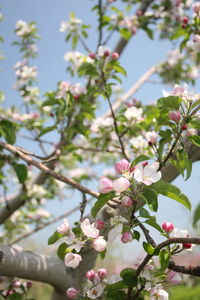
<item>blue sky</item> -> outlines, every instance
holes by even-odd
[[[34,62],[38,67],[39,76],[38,76],[40,90],[44,93],[50,90],[54,90],[58,81],[63,80],[69,81],[70,77],[65,71],[67,65],[63,58],[65,52],[70,50],[70,45],[65,43],[65,35],[59,32],[60,22],[68,19],[70,11],[74,11],[78,18],[82,19],[85,24],[92,24],[88,44],[91,50],[95,50],[97,37],[96,26],[96,16],[90,12],[90,8],[94,5],[96,1],[84,0],[61,0],[57,1],[53,0],[1,0],[2,12],[6,19],[0,26],[1,33],[4,37],[5,41],[2,46],[6,59],[1,63],[0,82],[0,90],[4,90],[6,97],[5,106],[15,105],[19,105],[20,99],[16,91],[12,89],[15,79],[13,69],[13,65],[20,60],[20,55],[16,46],[11,45],[16,38],[14,33],[13,33],[17,20],[36,21],[41,37],[37,44],[39,48],[39,56]],[[121,63],[128,73],[128,77],[124,79],[123,86],[124,90],[131,87],[132,85],[148,68],[164,59],[165,55],[172,47],[167,41],[149,40],[145,33],[140,32],[130,41],[121,58]],[[190,214],[180,205],[174,201],[161,198],[158,216],[158,221],[162,222],[165,220],[174,222],[177,227],[187,228],[189,222],[191,218]],[[185,183],[181,177],[175,180],[174,184],[182,188],[184,193],[190,198],[194,207],[199,201],[199,193],[198,186],[200,177],[199,170],[199,162],[194,167],[194,171],[190,180]],[[162,95],[162,90],[163,86],[160,84],[146,84],[137,92],[136,96],[145,103],[154,101]],[[49,210],[59,215],[80,201],[78,194],[73,201],[67,199],[60,203],[50,202],[48,206]],[[46,238],[57,226],[53,225],[33,237],[43,239],[43,244],[46,244]],[[102,105],[101,109],[96,113],[99,115],[108,109],[107,105]],[[115,35],[113,41],[108,45],[112,48],[117,40],[118,35]],[[77,50],[84,51],[80,46]],[[74,220],[73,216],[69,219]]]

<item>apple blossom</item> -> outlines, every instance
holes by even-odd
[[[122,178],[119,178],[113,181],[113,187],[114,191],[118,192],[120,193],[125,191],[129,188],[130,184],[129,180],[126,178],[120,177]]]
[[[181,237],[179,238],[184,238],[189,236],[189,234],[187,230],[177,229],[179,228],[173,228],[175,229],[171,232],[170,237],[178,238]]]
[[[129,206],[130,208],[133,204],[133,202],[130,197],[127,196],[123,196],[121,200],[121,205],[128,208]]]
[[[168,283],[172,285],[180,284],[181,280],[181,278],[180,274],[177,273],[171,270],[169,270],[166,277],[167,283]]]
[[[106,242],[103,236],[100,236],[96,238],[93,242],[93,247],[96,251],[101,252],[105,250],[106,248]]]
[[[59,226],[58,225],[57,232],[63,234],[67,234],[68,233],[70,228],[69,223],[67,219],[64,219],[62,224]]]
[[[200,2],[197,2],[193,4],[192,8],[195,13],[198,14],[200,13]]]
[[[158,134],[154,131],[150,132],[151,131],[147,132],[146,132],[145,136],[146,136],[147,141],[153,144],[155,144],[158,138]]]
[[[99,185],[99,189],[100,193],[106,194],[107,193],[113,190],[113,181],[110,179],[106,177],[104,177],[100,180]]]
[[[104,229],[105,225],[105,222],[102,220],[96,220],[94,224],[96,228],[100,230]]]
[[[194,128],[188,128],[186,134],[187,136],[191,136],[196,135],[198,134],[197,130]]]
[[[99,230],[96,228],[94,223],[90,224],[90,222],[88,218],[86,218],[81,224],[80,226],[82,231],[84,234],[85,235],[90,238],[97,238],[99,235]]]
[[[19,280],[14,280],[13,283],[13,287],[17,288],[21,286],[22,284],[23,283]]]
[[[139,163],[136,167],[135,171],[134,172],[134,179],[138,182],[144,183],[144,184],[148,186],[160,180],[161,178],[161,172],[159,171],[157,171],[159,167],[159,163],[155,163],[157,162],[154,163],[150,165],[143,166],[142,163]]]
[[[113,52],[115,53],[112,53],[112,59],[115,60],[119,59],[119,54],[117,52]]]
[[[102,284],[99,283],[98,285],[94,287],[87,291],[87,296],[91,299],[96,299],[100,297],[103,292],[103,288]]]
[[[78,290],[72,287],[70,288],[68,288],[66,292],[67,296],[71,299],[73,299],[77,298],[78,294],[79,294]]]
[[[131,234],[129,233],[131,232],[126,232],[122,235],[121,240],[124,244],[125,243],[131,242],[133,239]]]
[[[66,265],[67,266],[73,268],[77,268],[79,265],[80,261],[82,261],[82,259],[80,255],[79,254],[75,254],[71,252],[69,254],[68,252],[65,256],[64,261]]]
[[[90,280],[93,280],[95,277],[95,272],[92,268],[90,271],[89,269],[86,273],[86,278]]]
[[[178,122],[180,120],[181,116],[180,112],[176,110],[177,111],[171,111],[169,112],[169,116],[170,120],[172,120],[176,122]]]
[[[100,279],[102,279],[106,277],[107,275],[107,270],[104,268],[100,268],[102,269],[98,269],[97,272]]]
[[[109,56],[110,52],[110,49],[106,46],[101,45],[100,47],[99,45],[98,51],[98,55],[101,57],[105,56]]]
[[[172,232],[174,229],[174,225],[171,223],[165,221],[162,225],[163,230],[168,233]]]
[[[166,300],[170,299],[167,297],[169,296],[167,292],[166,291],[159,287],[155,287],[151,289],[150,292],[150,300]]]
[[[116,172],[119,174],[121,174],[125,171],[129,171],[130,165],[130,163],[125,159],[120,160],[118,163],[116,163],[114,167]]]

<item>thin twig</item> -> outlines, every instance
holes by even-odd
[[[35,228],[25,233],[17,238],[8,245],[12,245],[17,243],[24,239],[41,230],[54,223],[58,222],[58,221],[63,219],[69,216],[74,213],[80,209],[80,206],[78,205],[71,210],[59,216],[54,218],[48,222],[44,224],[41,224]],[[93,201],[92,197],[91,199],[87,201],[87,204],[91,203]]]
[[[84,220],[83,219],[83,217],[87,203],[87,201],[86,194],[84,193],[82,193],[82,202],[80,204],[80,213],[81,213],[80,217],[80,221]]]
[[[38,162],[26,154],[25,154],[16,147],[12,145],[0,141],[0,146],[12,153],[16,156],[21,158],[22,160],[26,161],[29,165],[33,165],[42,171],[46,174],[58,180],[68,184],[74,188],[80,191],[90,195],[96,198],[98,197],[99,193],[98,193],[87,188],[81,185],[72,179],[71,179],[50,169],[46,166]]]

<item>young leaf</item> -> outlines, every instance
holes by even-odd
[[[133,167],[139,163],[150,159],[148,156],[144,155],[141,155],[139,156],[135,159],[132,161],[131,166],[132,167]]]
[[[193,219],[193,225],[195,228],[195,226],[200,219],[200,203],[195,209]]]
[[[194,144],[199,147],[200,147],[200,136],[194,135],[195,136],[190,136],[189,138],[193,144]]]
[[[19,181],[21,184],[24,183],[27,178],[27,169],[26,165],[22,164],[18,164],[14,163],[13,166],[13,167],[15,171]]]
[[[54,244],[56,241],[62,237],[64,236],[56,231],[53,233],[54,234],[50,236],[48,240],[48,245]]]
[[[148,205],[149,209],[155,212],[157,212],[158,208],[157,194],[152,190],[147,188],[143,190],[142,195],[142,196]]]
[[[57,256],[62,260],[64,260],[64,258],[67,252],[66,250],[68,247],[68,246],[65,242],[61,244],[60,244],[57,250]]]
[[[191,210],[191,205],[189,200],[185,195],[181,193],[180,189],[173,185],[169,183],[162,180],[159,180],[161,181],[155,183],[151,185],[151,188],[155,190],[156,192],[174,200],[175,200],[180,203],[184,205],[184,206],[190,210]]]
[[[164,271],[166,270],[169,264],[170,256],[169,250],[168,252],[166,249],[162,249],[159,254],[159,259],[161,270]]]
[[[159,226],[161,225],[158,225],[156,221],[156,217],[155,216],[151,216],[148,220],[145,221],[145,223],[153,227],[161,233],[163,233],[163,229]]]
[[[151,255],[153,255],[153,254],[155,250],[156,249],[149,244],[150,243],[143,242],[143,247],[146,252]]]
[[[97,214],[106,203],[110,200],[115,197],[115,193],[113,192],[105,194],[100,194],[97,201],[96,202],[91,211],[92,216],[95,218]]]

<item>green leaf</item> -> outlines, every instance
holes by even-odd
[[[57,250],[57,255],[60,259],[64,261],[64,258],[67,252],[66,249],[67,251],[68,246],[65,242],[61,244],[60,244]]]
[[[127,72],[126,71],[119,63],[119,62],[114,61],[112,64],[113,69],[117,72],[123,74],[125,76],[127,76]]]
[[[103,251],[99,253],[101,260],[103,260],[105,258],[106,254],[106,250]]]
[[[123,269],[120,273],[120,277],[122,278],[127,274],[132,274],[130,275],[135,276],[136,270],[132,268],[127,268]]]
[[[98,76],[99,74],[96,69],[96,68],[93,64],[86,62],[82,64],[78,69],[78,74],[81,76],[87,75],[92,76]]]
[[[195,209],[193,219],[193,226],[195,227],[197,223],[200,219],[200,203]]]
[[[124,284],[125,284],[130,287],[132,287],[137,286],[138,282],[138,280],[136,276],[135,277],[136,272],[137,271],[132,268],[126,268],[121,271],[120,276],[123,280]]]
[[[184,29],[180,27],[174,32],[175,33],[171,36],[170,40],[173,40],[178,38],[182,36],[186,33],[185,29]]]
[[[23,300],[23,294],[15,293],[14,294],[9,296],[8,299],[9,300]]]
[[[149,212],[144,208],[143,207],[139,209],[139,213],[140,217],[147,218],[151,217],[150,216]]]
[[[108,290],[114,290],[127,288],[127,287],[124,283],[123,281],[118,281],[118,282],[108,285],[107,285],[105,289]]]
[[[155,250],[156,249],[149,244],[150,243],[143,242],[143,247],[146,252],[151,255],[153,255],[153,254]]]
[[[129,30],[126,28],[121,28],[119,31],[119,32],[124,39],[129,40],[130,39],[132,35],[130,31],[131,30]]]
[[[91,215],[95,218],[97,214],[106,203],[111,199],[115,197],[115,193],[113,192],[105,194],[100,194],[98,197],[98,199],[93,207],[91,211]]]
[[[165,250],[167,249],[162,249],[159,254],[159,259],[161,270],[164,271],[168,268],[169,263],[170,259],[170,255],[169,251]]]
[[[111,289],[107,291],[106,299],[109,300],[124,300],[126,295],[125,291],[117,289],[116,290],[112,289]],[[124,285],[124,288],[126,288],[128,287]]]
[[[167,182],[160,180],[160,181],[155,183],[151,185],[151,188],[155,190],[156,192],[174,200],[182,204],[187,208],[190,210],[191,210],[191,204],[188,198],[183,194],[182,194],[180,189],[173,185]]]
[[[148,205],[149,209],[153,211],[157,212],[158,208],[157,194],[152,190],[147,188],[143,190],[142,195]]]
[[[38,137],[40,137],[47,133],[48,133],[58,128],[57,127],[56,125],[52,126],[49,126],[41,130],[41,131]]]
[[[4,137],[7,143],[12,144],[14,144],[16,140],[16,134],[15,136],[16,128],[14,123],[7,120],[3,120],[1,121],[0,122],[0,131],[1,133]]]
[[[182,99],[180,97],[176,96],[169,96],[167,97],[163,97],[157,100],[158,104],[159,107],[162,108],[167,108],[168,110],[173,109],[174,109],[178,110],[182,101]]]
[[[148,220],[145,221],[145,223],[151,226],[157,230],[161,233],[163,233],[163,229],[159,226],[161,225],[158,225],[156,221],[156,217],[155,216],[151,216]]]
[[[138,242],[140,239],[140,233],[138,231],[134,230],[132,234],[133,239],[136,239]]]
[[[144,155],[141,155],[139,156],[132,161],[131,166],[132,167],[133,167],[139,163],[150,159],[148,156]]]
[[[60,100],[52,98],[50,99],[49,99],[45,101],[42,103],[42,107],[47,106],[52,106],[56,104],[57,105],[59,105],[61,103]]]
[[[48,240],[48,245],[54,244],[56,241],[62,237],[64,236],[56,231],[53,233],[54,234],[50,236]]]
[[[189,138],[193,144],[194,144],[199,147],[200,147],[200,136],[196,135],[192,135],[194,136],[190,136]]]
[[[14,163],[13,166],[13,167],[15,171],[19,181],[21,184],[24,183],[27,178],[28,174],[27,172],[27,168],[25,164],[18,164]]]

